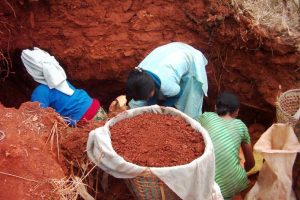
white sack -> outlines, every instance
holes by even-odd
[[[254,146],[254,150],[261,153],[265,161],[260,172],[256,183],[246,196],[245,200],[273,200],[277,199],[288,200],[295,200],[296,198],[294,193],[292,189],[292,170],[295,159],[297,154],[300,150],[300,144],[297,139],[295,135],[291,126],[287,124],[273,124],[269,129],[265,131],[257,142]]]
[[[150,167],[151,172],[157,176],[160,179],[173,191],[181,198],[185,200],[210,200],[223,199],[219,188],[214,180],[215,174],[214,151],[212,142],[206,130],[195,120],[189,117],[185,114],[173,108],[166,107],[152,106],[137,108],[126,111],[109,120],[105,125],[90,132],[87,144],[87,152],[90,159],[103,170],[109,174],[117,178],[134,178],[148,168],[140,166],[126,161],[114,151],[111,141],[109,127],[126,118],[130,118],[143,113],[153,113],[177,115],[180,116],[196,130],[198,130],[203,136],[205,144],[205,150],[202,156],[196,159],[190,163],[185,165],[170,167]]]

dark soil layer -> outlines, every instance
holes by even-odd
[[[120,155],[123,156],[125,160],[142,166],[157,167],[161,167],[181,165],[189,163],[203,154],[205,146],[202,135],[196,131],[187,123],[181,118],[177,116],[154,114],[147,113],[145,114],[139,115],[132,118],[128,118],[119,122],[110,128],[114,150]]]

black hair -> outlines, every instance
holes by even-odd
[[[151,93],[155,88],[155,84],[153,79],[143,70],[139,68],[133,70],[129,73],[126,85],[126,97],[129,102],[131,99],[138,100],[147,100],[149,97]]]
[[[233,93],[229,91],[224,91],[224,92],[218,95],[216,106],[216,111],[218,115],[222,116],[228,114],[228,113],[231,114],[238,110],[240,106],[240,103],[238,97]]]

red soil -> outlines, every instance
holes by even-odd
[[[37,1],[19,0],[11,0],[8,5],[5,1],[0,2],[1,30],[0,49],[8,53],[14,61],[11,73],[4,83],[0,85],[1,94],[0,101],[6,106],[18,106],[22,102],[28,100],[33,88],[31,80],[20,61],[18,50],[35,46],[48,50],[59,61],[66,71],[69,79],[73,81],[74,85],[86,89],[93,97],[97,97],[107,106],[117,96],[123,93],[124,84],[128,72],[142,60],[146,54],[159,45],[174,41],[179,41],[187,43],[201,50],[208,59],[207,71],[209,82],[209,96],[208,103],[213,109],[214,99],[220,90],[229,89],[238,93],[243,105],[252,109],[261,108],[272,112],[278,91],[278,86],[282,85],[283,91],[300,86],[300,75],[299,71],[300,63],[300,55],[292,43],[275,34],[261,29],[244,16],[237,17],[227,0],[209,0],[201,1],[193,0],[183,1],[179,0],[171,1],[156,0],[136,1],[131,0],[121,1],[68,0],[54,1],[41,0]],[[12,97],[17,95],[17,99]]]
[[[24,200],[41,199],[60,199],[51,183],[51,179],[61,179],[72,174],[82,178],[82,168],[89,162],[86,152],[86,144],[89,132],[105,123],[101,122],[90,121],[84,124],[80,124],[77,128],[66,127],[57,113],[52,109],[43,109],[39,108],[37,103],[30,103],[28,102],[21,105],[20,109],[6,108],[0,103],[0,137],[0,199],[7,200],[13,199],[16,200],[20,199]],[[107,191],[103,191],[100,184],[102,176],[101,169],[98,173],[95,168],[83,182],[89,185],[88,192],[92,195],[104,200],[121,199],[126,200],[133,199],[123,180],[110,177],[109,178]],[[57,123],[57,128],[59,135],[58,139],[60,150],[59,159],[57,156],[57,150],[56,137],[53,143],[53,149],[52,151],[50,142],[46,143],[48,137],[55,123]],[[4,139],[1,138],[3,132],[5,135]],[[94,165],[90,164],[89,169]],[[14,177],[13,175],[20,177]]]
[[[187,164],[203,154],[205,146],[202,136],[181,118],[177,116],[153,114],[146,113],[144,114],[122,120],[110,128],[113,146],[115,150],[119,155],[123,156],[125,160],[142,166],[155,167],[163,167]]]
[[[52,121],[57,121],[57,114],[50,109],[39,109],[37,104],[29,103],[25,103],[19,110],[6,108],[0,106],[0,129],[5,134],[5,138],[0,141],[0,199],[22,199],[26,200],[39,199],[59,199],[50,182],[51,179],[60,179],[66,176],[62,168],[64,168],[63,163],[59,164],[56,154],[49,149],[50,145],[45,143],[45,140],[49,134],[53,125]],[[23,178],[12,177],[13,174]]]
[[[39,125],[32,129],[26,127],[26,134],[18,136],[18,130],[32,123],[22,122],[30,115],[22,109],[18,110],[5,108],[1,104],[7,107],[18,106],[23,102],[28,101],[34,86],[32,79],[25,70],[20,60],[19,50],[36,46],[45,49],[55,56],[64,68],[69,78],[75,86],[85,89],[94,97],[99,98],[106,108],[116,96],[124,93],[123,89],[128,71],[138,64],[148,52],[159,45],[174,41],[181,41],[192,45],[202,51],[208,60],[207,70],[209,85],[209,97],[205,99],[206,109],[213,110],[214,102],[217,93],[225,89],[234,90],[239,96],[242,104],[241,117],[248,125],[258,122],[268,127],[275,117],[274,105],[278,91],[278,85],[282,85],[282,91],[300,87],[300,55],[292,41],[285,40],[282,36],[271,30],[270,32],[261,29],[244,16],[236,16],[227,0],[207,0],[203,1],[191,0],[186,1],[176,0],[169,1],[157,0],[136,1],[130,0],[123,1],[65,0],[57,1],[39,0],[35,1],[27,0],[12,0],[8,1],[0,1],[0,27],[1,31],[0,44],[0,53],[4,54],[13,65],[9,67],[0,55],[0,110],[2,117],[0,121],[0,130],[5,130],[6,138],[0,141],[0,171],[9,170],[25,177],[44,179],[41,175],[35,173],[32,164],[28,162],[30,157],[36,155],[35,162],[49,164],[48,159],[56,159],[53,153],[47,154],[47,148],[36,152],[32,150],[32,145],[40,145],[40,139],[49,134],[56,117],[41,115],[48,119],[42,122],[49,125],[39,129],[47,134],[37,134]],[[76,129],[69,128],[62,130],[62,151],[65,155],[67,165],[76,163],[86,159],[84,151],[89,130],[80,127]],[[25,198],[24,194],[28,195],[29,182],[8,177],[0,174],[0,199],[11,199],[7,197]],[[17,158],[5,156],[4,151],[24,152],[25,148],[28,153],[28,159],[26,153]],[[62,174],[48,174],[47,170],[44,178],[53,177],[61,177]],[[261,131],[254,131],[253,141],[257,140]],[[10,188],[4,181],[16,181]],[[7,72],[1,69],[9,69],[8,75],[3,83],[3,77]],[[29,107],[36,112],[46,112]],[[66,169],[65,163],[61,163],[61,168]],[[257,130],[261,128],[256,126],[252,129]],[[45,189],[45,194],[52,189]],[[55,160],[52,167],[56,166]]]

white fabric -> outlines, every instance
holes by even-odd
[[[87,144],[87,152],[90,159],[104,171],[117,178],[134,178],[143,172],[146,168],[126,161],[114,151],[111,141],[109,128],[119,121],[147,112],[164,114],[179,115],[196,130],[198,130],[203,136],[205,144],[205,150],[202,156],[196,159],[190,163],[185,165],[170,167],[150,167],[151,172],[161,179],[167,186],[177,194],[180,198],[188,200],[212,200],[223,199],[219,188],[214,179],[214,173],[215,169],[213,144],[206,130],[195,120],[189,117],[185,114],[173,108],[154,106],[152,106],[137,108],[126,111],[109,120],[105,125],[90,132]]]
[[[21,57],[23,64],[24,64],[27,71],[33,78],[36,82],[47,85],[51,89],[55,88],[63,93],[68,95],[71,96],[74,92],[75,91],[71,89],[67,83],[66,79],[66,75],[64,70],[59,64],[55,58],[45,51],[42,50],[34,46],[34,50],[31,50],[27,49],[22,51]]]
[[[300,107],[294,115],[293,114],[294,119],[299,120],[300,120]]]
[[[265,131],[257,142],[254,146],[254,150],[260,153],[263,157],[265,161],[260,171],[257,181],[253,187],[246,196],[245,200],[272,200],[279,199],[292,200],[296,200],[294,192],[292,189],[292,171],[296,156],[298,151],[300,153],[300,145],[294,132],[291,126],[287,124],[273,124],[269,129]]]

